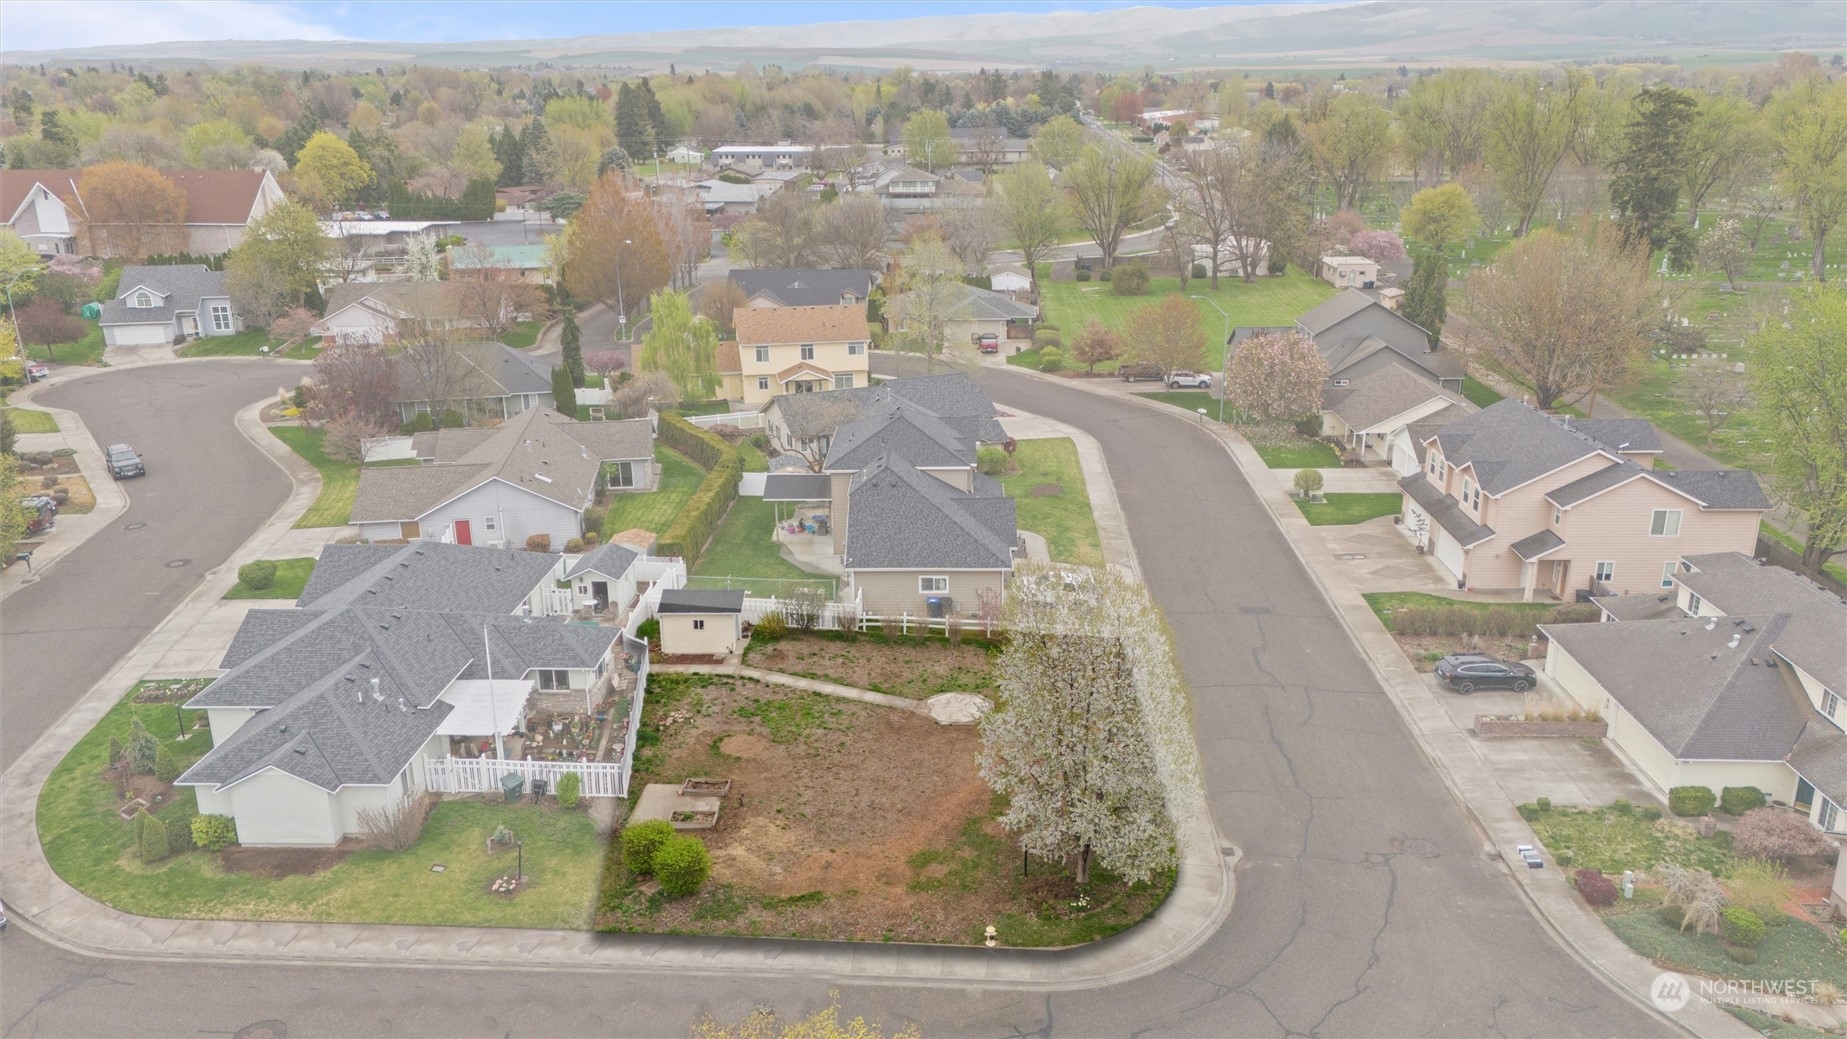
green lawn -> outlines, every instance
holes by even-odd
[[[1560,604],[1550,603],[1499,602],[1464,600],[1418,592],[1378,592],[1365,593],[1364,597],[1375,614],[1389,631],[1392,627],[1391,614],[1407,608],[1462,607],[1485,611],[1491,608],[1510,609],[1542,615],[1556,608]]]
[[[1713,934],[1697,935],[1668,924],[1655,911],[1639,910],[1606,917],[1606,923],[1623,941],[1647,958],[1689,973],[1761,981],[1785,979],[1811,979],[1847,990],[1847,958],[1839,942],[1821,929],[1796,918],[1780,926],[1767,927],[1754,964],[1737,963],[1727,955],[1721,938]]]
[[[656,460],[660,463],[662,472],[656,489],[648,492],[611,492],[608,510],[602,531],[604,540],[623,531],[638,528],[661,534],[678,514],[704,477],[704,471],[683,456],[663,446],[656,445]]]
[[[32,344],[27,346],[27,353],[31,358],[67,364],[94,366],[101,364],[105,347],[103,332],[99,324],[91,324],[87,333],[77,341],[52,345]]]
[[[1485,408],[1503,399],[1504,396],[1489,386],[1471,376],[1465,378],[1462,392],[1466,399],[1479,408]]]
[[[577,928],[589,925],[604,848],[585,812],[479,802],[446,802],[433,809],[419,843],[404,852],[357,852],[332,867],[310,875],[275,878],[224,870],[218,854],[191,850],[148,866],[132,855],[133,827],[115,814],[116,794],[102,776],[110,735],[126,742],[132,712],[163,742],[178,734],[172,703],[132,703],[132,692],[74,747],[48,778],[39,797],[37,824],[47,859],[59,876],[90,897],[120,910],[152,917]],[[486,839],[502,824],[523,840],[527,888],[509,900],[487,890],[492,880],[515,869],[513,851],[485,852]],[[197,812],[190,788],[176,788],[176,796],[156,817],[177,821]],[[201,728],[187,741],[168,745],[188,765],[210,748],[210,734]],[[432,864],[445,865],[444,873],[431,873]]]
[[[797,582],[818,577],[785,560],[772,536],[775,523],[775,504],[758,497],[737,497],[693,570],[693,576],[709,578],[727,577],[769,579],[756,586],[747,581],[729,583],[728,587],[750,587],[759,594],[785,594],[793,586],[776,583],[780,581]],[[822,583],[832,586],[831,579],[821,578]],[[702,586],[714,584],[708,580]]]
[[[1612,396],[1617,402],[1651,421],[1660,428],[1728,466],[1764,471],[1769,468],[1770,440],[1758,430],[1748,409],[1728,418],[1721,427],[1709,435],[1707,423],[1683,398],[1689,366],[1653,357],[1635,369],[1631,383]],[[1734,345],[1729,351],[1731,360],[1741,357],[1740,349]]]
[[[246,587],[241,581],[230,589],[222,598],[229,600],[238,599],[298,599],[302,594],[316,564],[316,559],[304,557],[273,560],[279,565],[275,580],[270,587],[258,590]]]
[[[1008,494],[1016,500],[1018,527],[1043,535],[1046,539],[1053,560],[1095,566],[1103,565],[1099,536],[1087,491],[1087,486],[1073,441],[1067,437],[1019,441],[1012,460],[1020,471],[1003,476],[1000,481]]]
[[[1306,439],[1288,443],[1274,444],[1251,441],[1252,446],[1270,469],[1337,468],[1341,465],[1339,456],[1332,446],[1322,441],[1310,441]]]
[[[1261,278],[1248,285],[1233,277],[1221,277],[1217,292],[1203,279],[1190,280],[1184,294],[1209,298],[1229,315],[1231,326],[1292,326],[1297,317],[1335,294],[1334,286],[1293,269],[1282,276]],[[1078,335],[1092,316],[1114,330],[1124,331],[1132,311],[1181,290],[1177,277],[1153,277],[1150,294],[1142,296],[1115,296],[1108,283],[1040,280],[1045,320],[1058,328],[1067,344]],[[1204,366],[1211,371],[1220,371],[1224,361],[1225,319],[1209,304],[1194,299],[1204,334]]]
[[[1531,824],[1535,834],[1553,856],[1569,852],[1572,868],[1591,868],[1619,876],[1626,869],[1648,870],[1665,861],[1723,876],[1739,861],[1730,849],[1730,834],[1722,831],[1713,838],[1700,838],[1689,828],[1659,827],[1638,810],[1622,811],[1615,807],[1580,809],[1556,807],[1540,812]]]
[[[1391,493],[1327,493],[1324,502],[1305,502],[1297,499],[1296,504],[1311,525],[1346,525],[1362,523],[1373,519],[1398,514],[1402,505],[1402,495]]]
[[[180,356],[191,357],[222,356],[267,356],[262,349],[266,346],[273,355],[286,341],[272,338],[264,330],[250,329],[230,336],[202,337],[187,344],[176,351]],[[298,343],[286,356],[291,358],[308,359],[318,353],[318,347],[310,347]]]
[[[501,342],[510,347],[517,349],[525,349],[533,347],[546,322],[533,320],[514,323],[501,337]]]
[[[16,433],[52,433],[59,432],[59,427],[52,415],[47,412],[22,408],[7,408],[6,412],[10,419]]]
[[[328,457],[323,448],[326,430],[299,426],[271,426],[269,431],[317,469],[321,475],[322,485],[319,495],[294,526],[299,528],[346,526],[356,493],[360,466],[356,463],[338,461]]]
[[[683,402],[673,405],[669,410],[676,412],[684,416],[695,416],[717,414],[728,414],[731,410],[731,403],[727,400],[711,400],[713,401]]]
[[[1777,528],[1766,522],[1761,522],[1759,532],[1798,554],[1803,550],[1802,542],[1792,535]],[[1847,566],[1830,562],[1823,566],[1824,573],[1837,580],[1847,583]]]

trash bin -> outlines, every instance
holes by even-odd
[[[926,600],[927,616],[932,619],[940,619],[944,617],[943,599],[939,597],[928,597]]]
[[[520,800],[523,794],[524,780],[522,776],[514,773],[507,773],[502,776],[500,783],[507,802],[514,802]]]
[[[543,779],[535,779],[532,784],[533,795],[536,799],[543,798],[548,793],[548,781]]]

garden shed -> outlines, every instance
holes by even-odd
[[[738,651],[742,643],[742,613],[745,594],[742,590],[694,589],[663,589],[658,610],[662,651],[667,655],[728,656]]]

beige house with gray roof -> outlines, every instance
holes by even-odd
[[[1322,435],[1343,440],[1347,449],[1364,461],[1387,461],[1403,476],[1417,470],[1421,456],[1411,434],[1413,428],[1431,431],[1477,410],[1459,392],[1444,390],[1431,380],[1401,364],[1391,363],[1351,380],[1347,386],[1327,388],[1322,394]]]

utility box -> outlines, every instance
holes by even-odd
[[[500,782],[506,802],[516,802],[522,798],[524,787],[524,778],[516,773],[507,773],[502,776]]]

